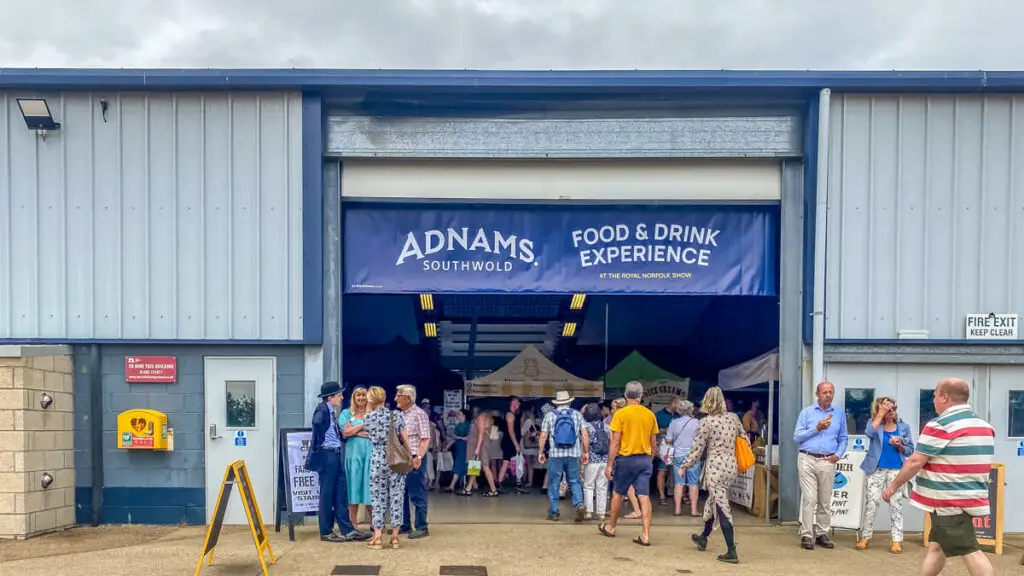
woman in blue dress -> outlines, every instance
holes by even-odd
[[[342,411],[339,418],[339,425],[346,440],[345,453],[345,468],[350,519],[354,527],[357,523],[359,504],[367,507],[366,517],[369,518],[372,514],[370,491],[370,458],[372,445],[367,432],[364,428],[364,419],[367,413],[367,390],[363,387],[358,387],[353,390],[350,408]]]

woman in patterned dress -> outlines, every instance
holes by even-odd
[[[700,552],[706,550],[709,537],[713,529],[716,514],[727,545],[727,553],[718,556],[718,560],[729,563],[738,563],[734,537],[734,529],[728,497],[729,488],[738,471],[735,450],[736,438],[746,435],[738,416],[727,411],[723,393],[719,387],[711,387],[703,398],[701,410],[707,416],[700,420],[696,436],[685,461],[679,467],[683,470],[695,465],[707,449],[702,474],[702,485],[709,493],[703,515],[705,524],[703,533],[690,536]]]
[[[373,444],[370,459],[370,494],[372,505],[372,526],[374,534],[371,540],[366,544],[369,548],[379,550],[383,548],[382,537],[386,516],[390,515],[391,536],[390,547],[399,548],[399,531],[404,519],[404,495],[406,476],[392,472],[388,466],[386,452],[390,429],[393,421],[403,442],[408,443],[401,411],[391,411],[384,407],[386,395],[382,387],[373,386],[367,393],[368,414],[364,418],[364,428]]]

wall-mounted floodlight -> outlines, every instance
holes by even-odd
[[[53,130],[60,130],[61,124],[55,121],[48,105],[47,101],[43,98],[16,98],[17,102],[27,127],[45,138],[47,132]]]

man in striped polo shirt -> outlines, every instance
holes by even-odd
[[[994,428],[976,414],[968,404],[970,388],[966,381],[956,378],[942,380],[934,390],[933,403],[938,416],[924,427],[913,455],[907,459],[899,474],[882,495],[887,503],[894,493],[916,475],[910,502],[930,514],[931,540],[920,575],[939,575],[949,557],[962,557],[970,574],[976,576],[996,574],[991,564],[979,547],[972,518],[989,515],[988,483],[994,451]]]

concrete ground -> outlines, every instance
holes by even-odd
[[[736,510],[737,542],[742,564],[739,568],[717,562],[714,557],[725,550],[719,532],[714,535],[708,551],[699,554],[688,540],[700,519],[671,516],[671,511],[657,506],[652,546],[646,549],[630,542],[639,532],[638,521],[620,521],[618,537],[610,540],[598,534],[596,523],[573,524],[568,518],[556,524],[544,520],[544,499],[538,496],[486,499],[431,495],[431,537],[416,542],[402,538],[400,550],[371,551],[360,544],[321,543],[313,526],[298,526],[295,543],[288,541],[286,526],[279,535],[268,529],[277,563],[269,573],[292,576],[327,576],[339,565],[381,565],[381,574],[437,576],[441,566],[484,566],[490,576],[530,575],[589,576],[606,573],[648,576],[734,574],[739,570],[760,575],[779,575],[828,573],[838,575],[915,574],[924,553],[919,536],[909,535],[902,556],[889,555],[885,535],[876,536],[874,549],[862,553],[854,550],[853,534],[838,534],[836,550],[800,550],[793,526],[769,527],[763,521]],[[43,576],[51,574],[74,574],[78,576],[176,576],[193,574],[205,536],[205,527],[102,526],[98,528],[81,527],[24,541],[0,541],[0,576]],[[215,551],[213,564],[202,568],[201,575],[218,576],[259,575],[259,560],[247,527],[225,527]],[[1024,537],[1010,538],[1003,556],[991,556],[999,574],[1024,574],[1024,566],[1020,566]],[[967,574],[959,562],[951,562],[944,574]]]

